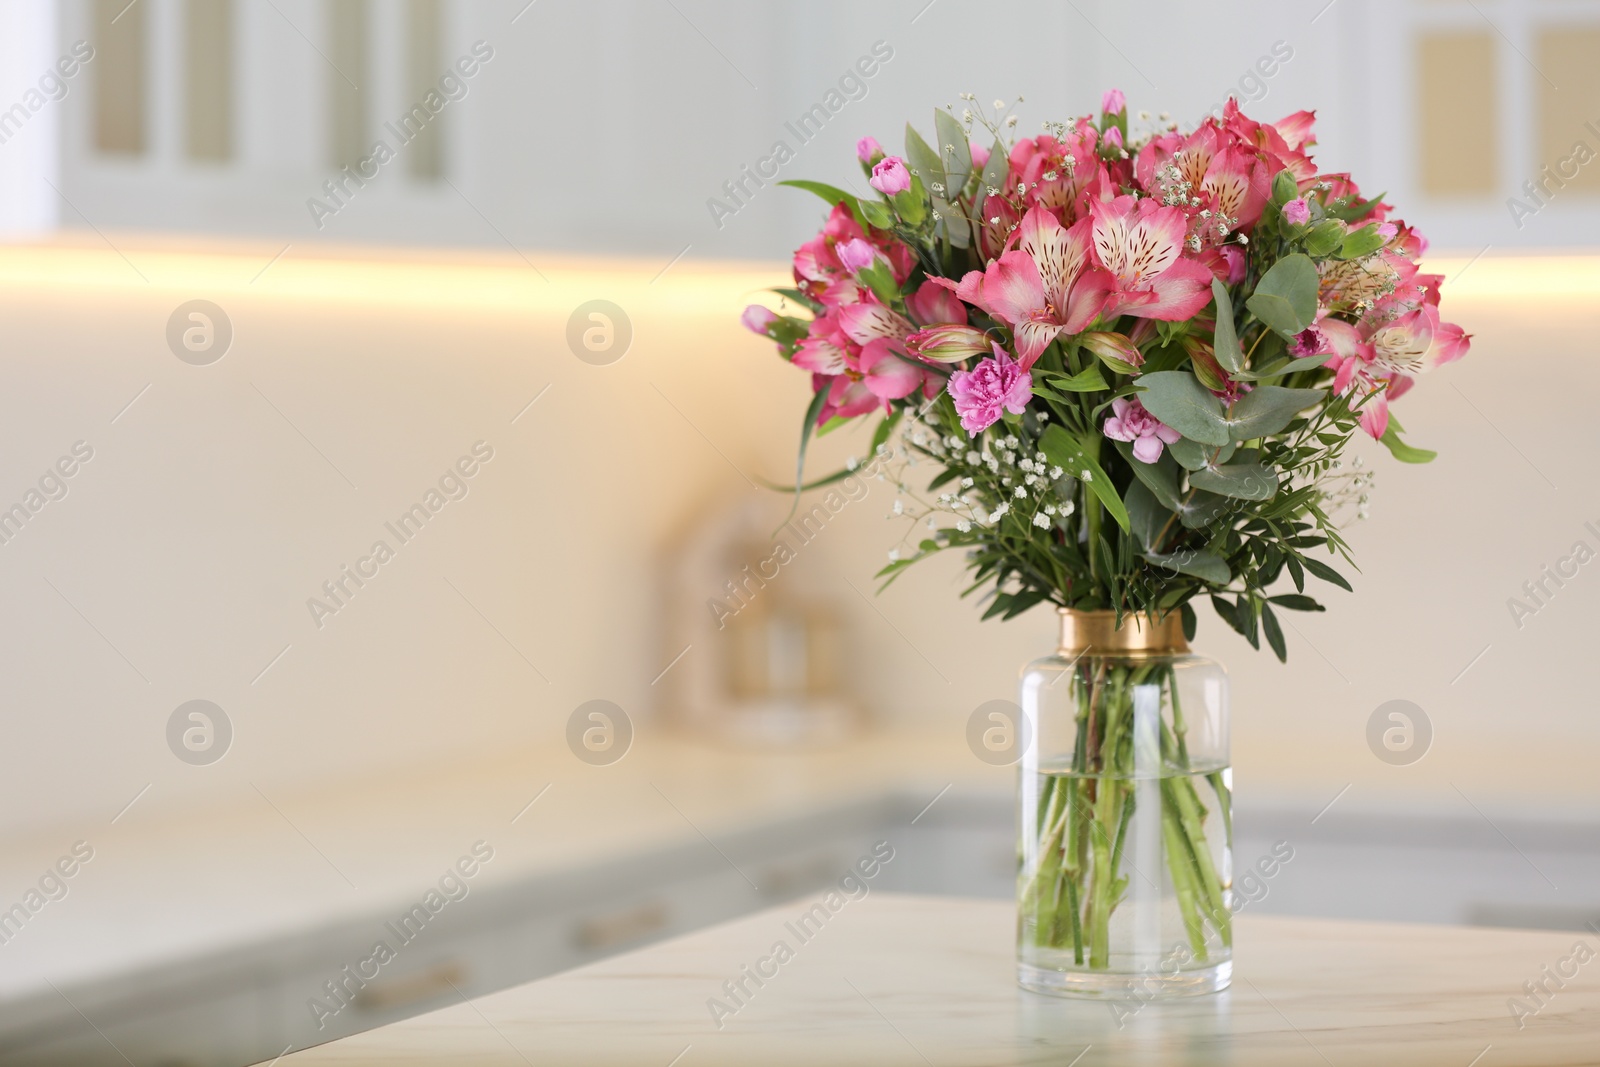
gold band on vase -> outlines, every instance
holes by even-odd
[[[1181,654],[1189,650],[1184,636],[1180,612],[1175,610],[1158,619],[1146,613],[1124,613],[1119,627],[1116,612],[1109,610],[1084,611],[1071,609],[1057,609],[1061,619],[1060,655],[1077,656],[1085,654],[1142,655]]]

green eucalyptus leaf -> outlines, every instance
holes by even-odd
[[[922,178],[925,186],[929,188],[935,183],[945,185],[944,168],[938,155],[908,122],[906,129],[906,157],[908,165],[912,172]]]
[[[1244,354],[1237,338],[1231,302],[1226,286],[1219,279],[1212,279],[1212,289],[1216,307],[1216,318],[1214,344],[1214,356],[1218,364],[1231,374],[1239,372],[1243,368]]]
[[[1193,471],[1188,475],[1191,486],[1233,498],[1256,501],[1269,499],[1276,494],[1278,485],[1277,474],[1253,460]]]
[[[1157,548],[1157,540],[1173,518],[1173,512],[1162,506],[1145,483],[1136,480],[1130,484],[1124,498],[1130,519],[1131,531],[1144,548],[1152,551]]]
[[[1227,429],[1234,441],[1246,441],[1277,433],[1292,421],[1299,412],[1322,401],[1325,395],[1321,389],[1294,389],[1278,386],[1262,385],[1243,395],[1233,404],[1226,418]]]
[[[1209,525],[1219,517],[1238,507],[1230,498],[1198,489],[1192,489],[1184,498],[1183,506],[1179,513],[1180,522],[1188,529],[1200,529]]]
[[[941,109],[935,109],[934,126],[938,144],[934,146],[939,155],[948,183],[945,193],[946,199],[953,200],[962,192],[972,171],[972,162],[968,136],[964,128],[951,112]]]
[[[1224,445],[1229,441],[1228,425],[1223,416],[1221,402],[1187,371],[1165,371],[1141,375],[1136,384],[1140,390],[1139,397],[1145,408],[1163,422],[1187,438],[1203,444]]]
[[[998,138],[991,150],[980,179],[981,185],[977,194],[979,206],[991,190],[1004,191],[1009,170],[1009,154],[1003,143]]]
[[[1317,308],[1320,277],[1313,261],[1303,253],[1293,253],[1276,262],[1260,279],[1253,294],[1246,302],[1249,309],[1258,319],[1282,336],[1291,337],[1305,330],[1314,321]]]
[[[1437,452],[1407,445],[1401,440],[1393,419],[1380,440],[1387,447],[1398,461],[1417,464],[1430,462],[1437,457]]]
[[[1123,530],[1129,530],[1130,522],[1127,510],[1110,479],[1099,465],[1095,457],[1088,452],[1081,443],[1059,425],[1051,424],[1040,438],[1039,446],[1052,464],[1062,467],[1067,473],[1080,480],[1105,507]]]
[[[1178,442],[1169,445],[1168,449],[1176,461],[1187,470],[1192,471],[1227,462],[1235,452],[1238,444],[1231,442],[1218,448],[1198,444],[1182,437]]]
[[[1202,549],[1180,549],[1170,553],[1144,552],[1141,557],[1157,566],[1195,577],[1216,585],[1226,585],[1231,579],[1231,572],[1225,560],[1210,551]]]
[[[1141,462],[1133,454],[1131,442],[1112,442],[1132,470],[1137,480],[1150,489],[1162,507],[1170,511],[1179,511],[1181,496],[1179,488],[1178,464],[1164,452],[1154,464]]]

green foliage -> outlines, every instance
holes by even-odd
[[[1306,329],[1315,319],[1318,303],[1319,274],[1313,261],[1305,254],[1293,253],[1275,262],[1260,279],[1246,305],[1260,321],[1286,338],[1293,337]]]

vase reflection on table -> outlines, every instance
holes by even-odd
[[[1226,674],[1218,664],[1189,652],[1178,616],[1125,615],[1120,629],[1113,611],[1062,611],[1062,639],[1056,653],[1031,663],[1022,674],[1021,703],[1030,742],[1019,763],[1018,977],[1024,988],[1052,994],[1126,997],[1209,992],[1227,987],[1231,974],[1231,793]]]

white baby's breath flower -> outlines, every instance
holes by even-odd
[[[1062,478],[1065,472],[1061,466],[1057,465],[1051,467],[1049,472],[1051,479],[1058,479]]]
[[[1050,518],[1041,512],[1035,514],[1032,520],[1032,525],[1042,529],[1048,529],[1051,525]]]
[[[956,526],[957,531],[964,534],[970,532],[972,523],[964,519],[957,521]]]
[[[1017,498],[1026,498],[1027,492],[1023,486],[1017,486],[1014,491],[1013,495]]]
[[[854,456],[849,456],[846,461],[846,468],[850,471],[855,471],[859,465],[859,460]]]

